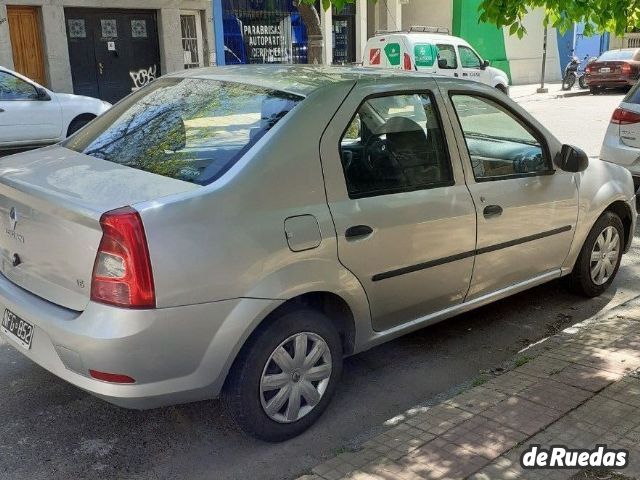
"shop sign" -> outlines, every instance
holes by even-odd
[[[389,64],[393,66],[397,66],[400,65],[400,45],[397,43],[388,43],[384,48]]]
[[[436,55],[436,50],[434,45],[428,44],[416,44],[414,48],[415,65],[418,67],[431,67],[435,63]]]
[[[245,23],[242,28],[243,38],[248,57],[248,63],[282,63],[287,61],[287,50],[283,45],[283,37],[282,26],[280,22],[276,24],[270,24],[266,23],[247,24]]]

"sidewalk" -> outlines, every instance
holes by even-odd
[[[416,408],[405,413],[392,428],[363,444],[360,449],[344,453],[314,468],[312,474],[300,478],[306,480],[405,480],[470,478],[476,480],[515,479],[581,479],[610,478],[614,480],[640,477],[640,375],[636,372],[640,367],[640,296],[602,315],[594,317],[550,338],[538,347],[539,353],[535,358],[519,357],[517,368],[495,377],[436,406]],[[595,448],[596,444],[606,444],[608,448],[629,450],[629,466],[609,476],[586,470],[522,470],[520,456],[531,444],[540,444],[544,449],[559,444],[572,448]]]
[[[577,85],[568,91],[563,91],[560,82],[544,83],[549,92],[546,93],[537,93],[537,89],[540,87],[540,83],[532,84],[510,86],[509,95],[514,101],[524,101],[545,100],[590,95],[590,91],[587,89],[580,89]]]

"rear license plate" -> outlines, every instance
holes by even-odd
[[[33,325],[19,317],[8,309],[5,309],[0,330],[7,335],[10,339],[14,341],[23,348],[29,350],[31,347],[34,329]]]
[[[610,73],[611,69],[608,67],[603,67],[605,68],[600,68],[599,72],[602,73]]]

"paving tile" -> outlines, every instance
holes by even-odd
[[[518,396],[511,396],[490,409],[481,413],[481,415],[512,429],[519,431],[528,435],[533,435],[550,424],[561,416],[561,413],[556,410],[547,408],[539,404]]]
[[[496,390],[480,386],[471,389],[460,394],[445,402],[446,404],[474,414],[479,413],[495,405],[506,398],[506,394]]]
[[[560,371],[564,368],[571,364],[570,362],[560,359],[547,356],[538,356],[525,364],[517,368],[517,372],[540,378],[545,378]]]
[[[555,375],[550,376],[554,381],[569,385],[593,392],[598,392],[615,381],[621,379],[621,374],[593,368],[577,364],[571,364]]]
[[[527,388],[532,385],[537,381],[537,377],[533,377],[522,373],[517,370],[515,370],[503,374],[488,381],[482,385],[483,388],[493,390],[511,396]]]
[[[549,378],[541,379],[533,385],[517,394],[519,396],[548,408],[551,408],[560,412],[565,413],[578,406],[589,398],[593,396],[592,392],[557,382]]]
[[[611,398],[619,402],[625,403],[625,404],[640,408],[640,379],[632,377],[626,377],[617,382],[604,390],[603,389],[602,395],[607,398]]]
[[[512,429],[490,419],[480,416],[476,416],[458,425],[447,432],[440,438],[460,446],[472,452],[483,456],[490,459],[494,459],[526,438],[526,434]]]
[[[490,459],[440,438],[430,442],[415,450],[399,461],[400,464],[425,478],[464,478],[476,472],[489,463]]]
[[[471,413],[452,406],[444,404],[441,404],[431,409],[421,417],[421,422],[415,424],[414,426],[425,432],[435,435],[440,435],[461,422],[473,416]]]

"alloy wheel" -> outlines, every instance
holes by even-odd
[[[329,347],[323,338],[313,332],[302,332],[293,335],[286,339],[273,351],[266,363],[260,381],[260,399],[264,411],[270,419],[280,423],[291,423],[299,420],[310,412],[317,406],[324,394],[330,381],[332,370],[332,361]]]
[[[590,265],[591,280],[597,285],[603,285],[610,279],[614,272],[617,264],[621,245],[620,236],[616,228],[612,226],[608,226],[598,236],[591,252]]]

